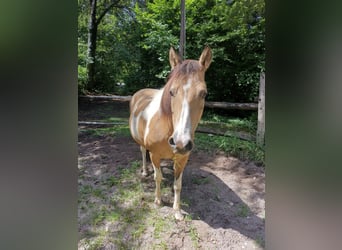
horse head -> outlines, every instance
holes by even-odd
[[[205,73],[211,63],[212,55],[210,48],[206,47],[198,60],[188,60],[182,61],[179,56],[171,46],[169,53],[169,59],[172,70],[164,90],[163,97],[165,101],[163,110],[168,113],[172,121],[173,131],[172,135],[169,137],[168,142],[175,154],[187,154],[194,148],[194,134],[203,112],[205,100],[207,93],[207,88],[205,80]]]

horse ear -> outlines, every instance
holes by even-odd
[[[200,57],[199,62],[204,68],[206,71],[209,67],[212,59],[212,53],[210,47],[206,46],[202,53]]]
[[[172,69],[176,66],[182,62],[182,61],[179,55],[173,48],[174,47],[171,47],[169,53],[169,61],[171,66],[171,70]]]

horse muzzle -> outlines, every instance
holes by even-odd
[[[194,142],[193,144],[192,140],[189,140],[184,143],[180,142],[175,142],[173,137],[170,137],[168,141],[169,144],[172,148],[174,153],[182,154],[186,154],[190,152],[193,148],[194,146]]]

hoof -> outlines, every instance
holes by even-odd
[[[160,206],[162,204],[161,200],[156,198],[154,202],[157,206]]]
[[[184,217],[178,209],[176,212],[175,210],[175,216],[176,220],[182,221],[184,218]]]

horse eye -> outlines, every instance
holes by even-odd
[[[205,90],[201,90],[199,94],[199,95],[201,98],[205,98],[207,94],[207,91]]]

